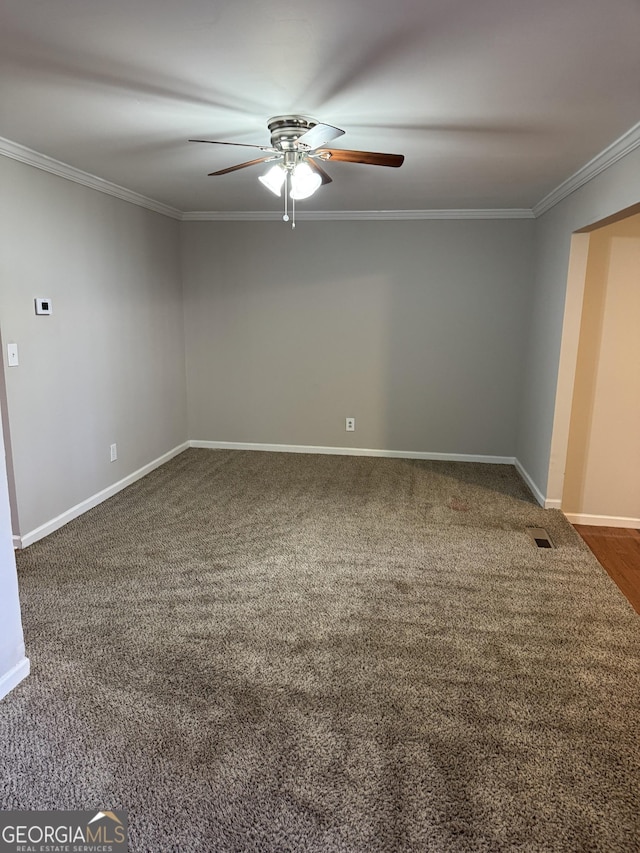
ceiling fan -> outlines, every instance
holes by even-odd
[[[271,144],[267,146],[205,139],[192,139],[188,141],[256,148],[264,153],[261,157],[210,173],[209,176],[219,176],[251,166],[267,163],[272,164],[265,175],[260,176],[259,180],[276,195],[280,196],[284,185],[285,210],[283,219],[288,222],[287,195],[293,199],[295,212],[295,201],[310,197],[321,185],[331,183],[332,179],[322,166],[330,161],[356,163],[379,166],[400,167],[405,159],[403,155],[354,150],[330,148],[326,144],[346,133],[339,128],[318,122],[314,119],[298,115],[281,115],[268,119],[268,128],[271,133]]]

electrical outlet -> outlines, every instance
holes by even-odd
[[[346,431],[355,431],[355,418],[353,417],[347,417],[345,421],[345,427]]]
[[[116,445],[115,443],[110,445],[110,461],[113,462],[117,460],[117,443]]]

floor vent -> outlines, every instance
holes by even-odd
[[[538,548],[554,548],[553,543],[548,533],[544,528],[534,527],[530,527],[526,530]]]

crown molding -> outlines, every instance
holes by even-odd
[[[350,211],[296,211],[296,218],[300,221],[335,221],[354,220],[358,221],[500,219],[533,219],[539,217],[586,183],[640,146],[640,123],[638,123],[538,202],[533,208],[495,209],[465,209]],[[0,136],[0,156],[5,156],[71,181],[180,221],[279,221],[282,217],[280,211],[182,211],[59,161]]]
[[[259,221],[282,221],[282,213],[278,211],[274,210],[272,211],[192,211],[182,212],[180,219],[183,221],[238,221],[242,220]],[[296,210],[296,219],[301,219],[300,211]]]
[[[10,158],[90,188],[113,196],[177,220],[186,221],[282,221],[281,210],[259,211],[182,211],[59,161],[0,136],[0,155]],[[296,210],[296,219],[300,221],[396,220],[489,219],[532,219],[534,215],[531,209],[445,209],[441,210],[383,210],[377,211],[359,210],[317,211]]]
[[[533,213],[536,218],[540,216],[585,184],[640,146],[640,123],[638,123],[557,187],[537,203],[533,208]]]
[[[371,211],[364,210],[318,211],[306,211],[296,210],[296,221],[333,221],[356,220],[360,221],[383,220],[439,220],[488,219],[534,219],[533,211],[529,209],[444,209],[440,210],[393,210]],[[281,211],[190,211],[182,213],[181,221],[282,221]]]
[[[0,155],[13,159],[63,178],[101,192],[118,198],[174,219],[181,219],[181,211],[162,203],[88,173],[62,162],[49,157],[5,138],[0,137]]]
[[[113,196],[177,220],[188,221],[282,221],[282,215],[279,210],[265,211],[181,211],[128,189],[81,170],[0,136],[0,155],[10,158],[90,188]],[[370,211],[366,210],[316,211],[295,210],[298,221],[391,220],[494,219],[514,219],[533,218],[533,212],[528,209],[450,209],[446,210],[392,210]]]

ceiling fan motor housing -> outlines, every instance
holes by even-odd
[[[307,117],[296,115],[282,115],[270,118],[268,122],[268,128],[271,133],[271,143],[272,147],[284,151],[295,151],[298,138],[319,123],[315,120]]]

